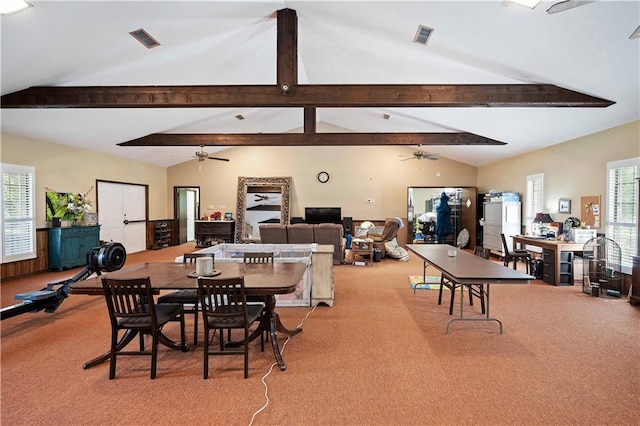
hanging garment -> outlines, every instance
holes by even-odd
[[[438,243],[443,243],[446,236],[453,233],[453,230],[451,224],[451,210],[448,204],[449,198],[444,191],[440,196],[440,201],[436,209],[436,231]]]

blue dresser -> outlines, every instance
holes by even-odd
[[[86,265],[87,259],[87,252],[100,245],[99,240],[100,225],[88,226],[49,228],[49,269],[61,271],[65,268],[71,268]]]

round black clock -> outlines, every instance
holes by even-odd
[[[318,173],[317,178],[320,183],[324,183],[328,182],[330,177],[328,173],[326,171],[322,171]]]

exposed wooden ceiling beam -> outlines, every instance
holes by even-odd
[[[295,10],[289,9],[282,9],[277,11],[277,50],[276,54],[277,64],[276,80],[279,88],[294,86],[298,84],[298,71],[297,22],[297,15]]]
[[[250,134],[177,134],[157,133],[117,144],[121,146],[277,146],[352,146],[377,145],[505,145],[506,143],[469,133],[318,133]]]
[[[215,107],[238,108],[291,107],[304,108],[304,134],[154,134],[118,144],[122,146],[223,146],[386,145],[502,145],[506,143],[467,133],[316,133],[316,108],[397,107],[608,107],[614,102],[548,84],[482,84],[462,85],[402,84],[298,85],[297,54],[297,16],[295,10],[284,9],[277,11],[277,72],[275,85],[185,86],[104,86],[82,87],[33,87],[0,97],[2,108],[196,108]]]
[[[431,85],[427,84],[411,85],[331,85],[322,84],[290,86],[288,93],[275,85],[244,86],[123,86],[65,87],[34,87],[2,96],[2,108],[188,108],[205,107],[250,108],[273,107],[491,107],[606,107],[615,103],[610,101],[547,84]]]

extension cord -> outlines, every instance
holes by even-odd
[[[268,394],[268,386],[265,380],[271,373],[275,366],[279,363],[274,362],[270,367],[266,374],[261,378],[263,384],[265,389],[264,396],[265,394],[265,404],[255,412],[252,416],[249,426],[253,424],[256,416],[267,408],[270,402]],[[296,328],[301,328],[305,320],[314,312],[318,305],[315,305],[304,317]],[[281,353],[284,353],[287,344],[292,336],[288,336],[288,337],[282,345]]]

